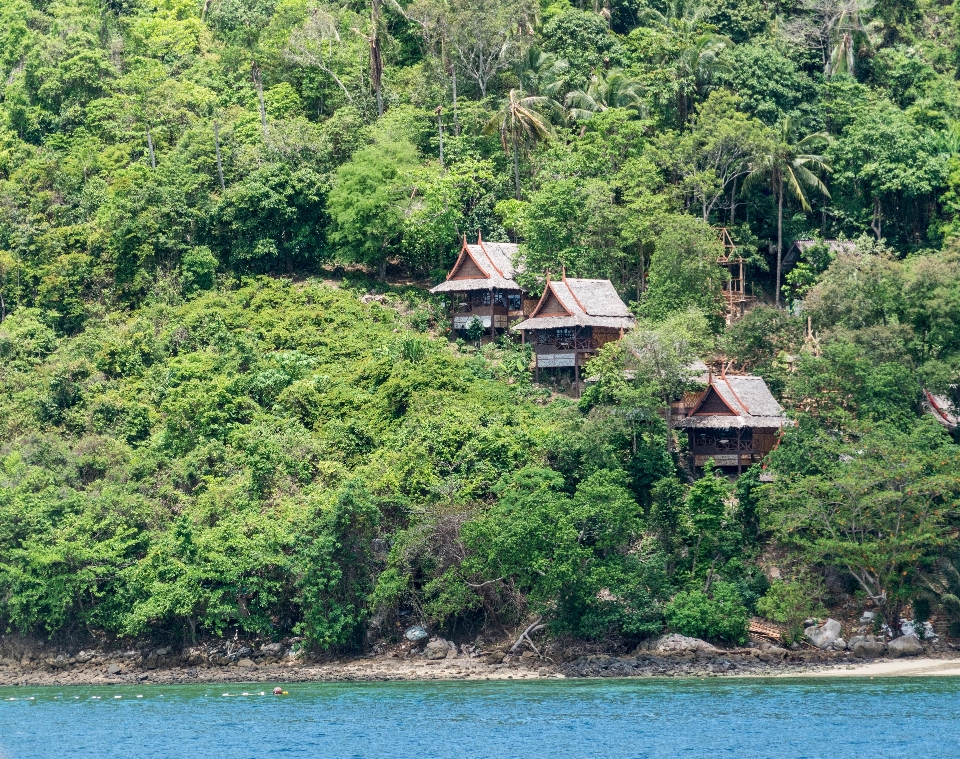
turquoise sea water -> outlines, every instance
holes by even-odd
[[[239,759],[271,757],[375,758],[502,757],[553,759],[560,757],[738,757],[960,757],[960,678],[860,680],[632,680],[453,683],[291,684],[288,696],[257,695],[266,686],[0,688],[0,755],[3,759],[153,757]]]

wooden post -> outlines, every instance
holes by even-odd
[[[495,290],[491,288],[490,293],[491,300],[490,309],[491,325],[490,329],[491,333],[491,341],[494,341],[496,336],[495,329]]]
[[[575,362],[574,365],[574,377],[576,385],[576,393],[578,400],[581,396],[580,388],[579,365],[579,353],[575,348],[574,353]]]
[[[737,451],[737,473],[739,477],[742,473],[742,463],[740,447],[741,440],[742,428],[738,428],[737,433],[736,449]]]

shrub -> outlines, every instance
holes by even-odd
[[[665,608],[665,617],[671,628],[684,635],[741,644],[746,641],[748,621],[748,612],[734,586],[725,582],[719,581],[714,583],[709,594],[699,590],[683,591],[677,594]]]
[[[808,618],[822,616],[825,612],[820,601],[824,592],[821,579],[803,576],[799,576],[789,581],[776,581],[772,583],[766,594],[757,601],[757,611],[760,615],[787,626],[785,641],[789,643],[800,639],[803,634],[803,622]]]

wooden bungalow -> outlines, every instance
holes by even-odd
[[[843,252],[850,252],[855,249],[856,243],[852,241],[831,239],[822,240],[808,239],[797,240],[785,253],[782,264],[783,272],[787,273],[805,256],[808,250],[818,245],[823,245],[835,256]]]
[[[729,469],[735,468],[739,475],[744,468],[761,461],[776,445],[782,428],[790,423],[780,405],[773,396],[761,377],[749,375],[716,375],[706,377],[707,387],[686,406],[684,413],[673,418],[672,427],[687,430],[689,448],[695,468],[703,467],[711,458],[717,466]]]
[[[525,307],[528,313],[536,303],[514,279],[519,272],[516,264],[518,249],[517,244],[484,242],[478,234],[477,244],[471,245],[464,240],[460,254],[444,282],[431,289],[430,293],[447,293],[451,300],[451,328],[463,336],[476,319],[492,337],[507,330],[511,323],[523,319]]]
[[[536,381],[541,368],[572,368],[578,394],[580,389],[580,367],[605,344],[620,339],[625,331],[635,327],[635,320],[609,280],[567,278],[565,272],[561,280],[552,282],[548,274],[543,294],[529,318],[513,327],[522,333],[525,342],[531,342],[534,349]]]

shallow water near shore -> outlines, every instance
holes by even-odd
[[[56,756],[111,758],[243,759],[273,756],[337,758],[527,757],[671,757],[675,756],[806,757],[877,755],[960,756],[960,678],[886,679],[560,680],[526,682],[293,684],[285,686],[290,695],[275,697],[266,686],[136,686],[0,689],[0,758],[27,759]]]

